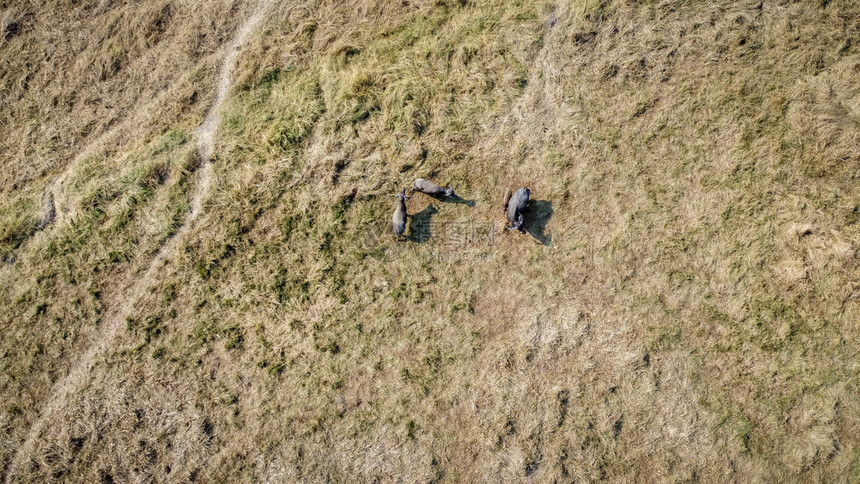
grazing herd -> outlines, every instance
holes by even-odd
[[[510,189],[505,190],[502,206],[502,211],[506,213],[510,225],[506,230],[518,230],[522,233],[526,232],[524,226],[524,214],[530,198],[530,189],[523,187],[512,193]],[[394,232],[396,240],[400,240],[405,231],[407,215],[405,202],[409,197],[405,195],[406,188],[395,195],[397,199],[392,219]],[[451,187],[443,188],[430,181],[423,178],[417,178],[413,183],[412,192],[420,192],[438,199],[457,197]]]

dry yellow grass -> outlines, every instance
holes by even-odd
[[[275,2],[275,9],[239,52],[233,87],[221,110],[212,186],[192,224],[185,215],[198,181],[193,132],[213,100],[223,48],[259,3],[56,3],[44,7],[0,5],[0,20],[20,22],[19,32],[2,42],[2,178],[0,339],[0,470],[7,481],[397,481],[850,482],[860,478],[857,267],[858,231],[857,143],[860,135],[860,9],[853,2],[536,2]],[[417,194],[408,201],[413,240],[395,244],[388,224],[395,193],[420,175],[453,187],[467,203],[446,203]],[[505,187],[532,189],[529,235],[504,231],[498,204]],[[57,200],[58,221],[37,231],[46,186]],[[92,351],[109,321],[122,323],[111,343]],[[79,377],[56,389],[75,368],[87,368]],[[51,46],[60,50],[53,65],[42,57]]]

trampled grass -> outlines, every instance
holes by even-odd
[[[63,63],[40,60],[53,38],[33,6],[1,6],[0,19],[21,19],[19,32],[0,42],[0,56],[9,61],[0,89],[3,166],[0,225],[2,296],[0,460],[6,480],[305,481],[853,481],[858,477],[857,251],[858,245],[858,7],[851,2],[579,2],[279,2],[242,48],[216,137],[212,185],[193,224],[185,222],[198,166],[193,134],[214,95],[219,50],[255,3],[165,3],[56,3],[40,8],[71,20],[57,24]],[[395,242],[389,226],[395,193],[420,176],[454,187],[461,199],[447,202],[416,194],[409,200],[409,242]],[[51,405],[54,388],[98,339],[107,319],[121,316],[120,331],[65,400]],[[503,231],[502,192],[523,185],[533,190],[526,235]],[[44,192],[56,198],[57,220],[40,231]],[[78,38],[71,33],[86,26],[104,26],[104,32]],[[170,240],[176,249],[154,259]],[[148,266],[158,277],[140,282]]]

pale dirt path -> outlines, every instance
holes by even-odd
[[[67,166],[53,180],[44,190],[43,196],[53,196],[55,209],[55,217],[52,223],[43,226],[17,249],[13,257],[17,259],[19,254],[23,254],[31,243],[52,225],[59,225],[70,222],[72,201],[65,187],[68,183],[69,177],[78,170],[81,164],[108,144],[122,137],[132,137],[135,129],[134,120],[147,119],[154,117],[153,112],[169,97],[174,96],[174,88],[160,90],[150,101],[137,107],[121,121],[98,135],[81,149]],[[4,280],[12,274],[15,263],[0,264],[0,284],[12,283]],[[118,165],[122,165],[132,152],[129,148],[113,160]],[[183,78],[179,83],[186,82],[187,78]]]
[[[203,195],[209,192],[212,176],[212,154],[214,150],[214,138],[219,118],[218,114],[220,106],[227,94],[232,84],[234,67],[240,48],[249,34],[260,24],[273,0],[262,0],[255,9],[251,16],[239,29],[235,37],[228,48],[220,71],[216,94],[213,103],[204,120],[194,131],[197,138],[197,152],[201,165],[198,171],[198,185],[192,194],[190,214],[186,224],[193,221],[202,208]]]
[[[136,303],[155,280],[167,256],[173,253],[202,210],[203,203],[211,189],[213,173],[211,160],[220,107],[232,84],[232,77],[239,50],[248,36],[263,20],[273,0],[263,0],[257,5],[252,14],[239,29],[227,49],[220,71],[216,94],[212,105],[203,121],[194,132],[197,139],[197,154],[201,163],[196,172],[196,183],[191,195],[190,209],[183,224],[172,238],[167,241],[155,256],[142,276],[138,277],[132,276],[116,294],[123,302],[119,304],[112,304],[103,321],[98,337],[71,367],[67,375],[56,382],[42,407],[39,417],[32,425],[25,440],[12,458],[6,477],[6,483],[13,482],[23,461],[32,454],[37,440],[41,437],[46,426],[50,423],[73,393],[84,385],[98,357],[105,354],[111,347],[127,316],[133,313]],[[84,158],[82,153],[78,158]]]
[[[18,255],[24,253],[28,245],[45,230],[51,225],[68,221],[68,207],[70,203],[62,187],[67,181],[68,177],[79,167],[82,162],[104,147],[106,143],[116,138],[128,129],[128,122],[119,122],[113,127],[100,134],[77,154],[68,165],[45,189],[42,196],[53,196],[55,208],[55,217],[51,224],[46,225],[37,230],[37,233],[15,250],[14,258],[18,259]],[[133,119],[139,116],[151,116],[150,107],[159,105],[170,91],[164,90],[156,98],[144,107],[136,109],[133,114],[128,116],[128,119]],[[10,276],[15,265],[14,263],[5,263],[0,266],[0,282]],[[120,163],[129,156],[129,152],[125,152],[116,162]]]

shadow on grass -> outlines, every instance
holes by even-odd
[[[409,233],[407,240],[417,243],[425,243],[431,236],[430,224],[432,216],[438,213],[438,210],[431,204],[420,212],[410,215]]]
[[[523,227],[526,231],[545,246],[549,245],[552,238],[552,234],[545,234],[545,228],[554,212],[551,202],[544,200],[532,200],[529,203],[525,212],[525,219]]]
[[[439,198],[439,200],[447,203],[462,204],[471,207],[475,207],[476,203],[474,199],[464,199],[457,195],[450,197],[445,197]]]
[[[443,203],[462,204],[470,207],[474,207],[476,205],[476,201],[473,199],[465,199],[455,194],[456,195],[449,197],[424,194],[438,201]],[[412,193],[415,193],[414,189]]]

